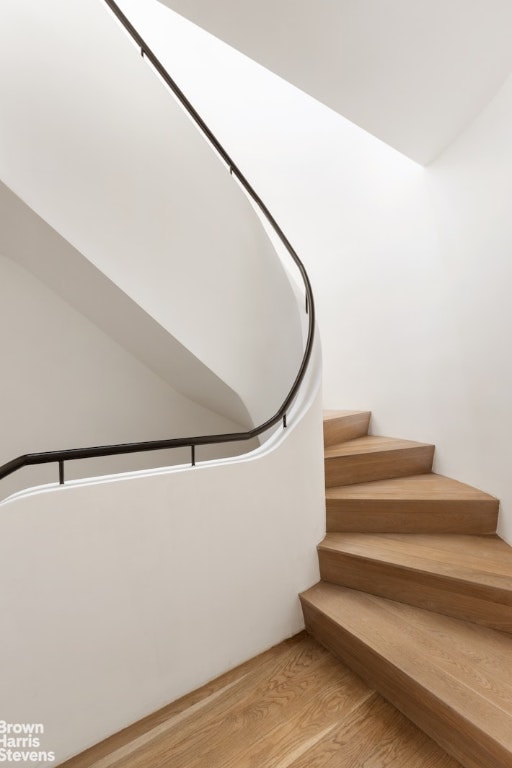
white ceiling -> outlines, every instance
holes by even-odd
[[[411,158],[423,164],[430,162],[469,124],[495,93],[512,69],[512,0],[256,0],[159,0],[171,8],[219,37]]]

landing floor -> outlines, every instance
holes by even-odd
[[[430,739],[305,633],[301,633],[154,714],[137,724],[64,764],[65,768],[459,768],[459,763],[449,757]]]

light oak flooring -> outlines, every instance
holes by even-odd
[[[286,768],[461,768],[459,764],[352,672],[309,636],[301,633],[183,698],[64,764],[65,768]]]

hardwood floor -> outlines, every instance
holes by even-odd
[[[244,768],[459,768],[459,764],[311,637],[301,633],[183,698],[151,716],[63,764],[62,768]]]

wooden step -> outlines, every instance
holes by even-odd
[[[325,477],[326,487],[331,487],[425,473],[431,472],[434,450],[434,446],[411,441],[381,436],[365,436],[331,446],[325,449]]]
[[[327,514],[327,531],[365,532],[490,534],[496,532],[499,500],[477,489],[446,477],[431,473],[331,488],[326,490]]]
[[[318,640],[361,676],[369,685],[373,686],[466,768],[511,768],[512,758],[512,637],[480,626],[363,593],[324,583],[320,583],[301,595],[307,630]]]
[[[370,411],[328,410],[324,412],[323,430],[324,428],[324,446],[328,446],[363,436],[367,434],[371,415]]]
[[[328,533],[319,547],[320,574],[323,580],[478,623],[512,633],[512,548],[496,536],[395,534]]]

